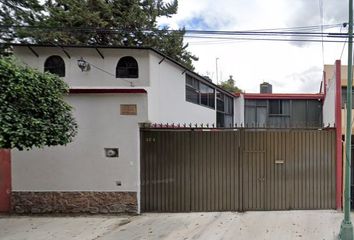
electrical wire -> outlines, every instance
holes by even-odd
[[[342,40],[349,35],[336,32],[324,32],[325,29],[337,28],[343,24],[334,24],[328,25],[320,24],[322,25],[314,26],[297,27],[287,28],[259,29],[248,31],[227,31],[205,30],[192,30],[194,29],[185,30],[184,38],[191,39],[206,39],[213,40],[212,44],[216,44],[219,42],[225,44],[227,39],[229,44],[232,41],[273,41],[277,42],[281,41],[296,42],[320,42],[323,44],[324,42],[335,43],[346,42]],[[33,30],[37,30],[44,33],[49,32],[51,33],[56,32],[69,32],[75,36],[75,34],[86,34],[90,33],[95,34],[107,34],[111,35],[120,34],[118,35],[130,34],[134,37],[134,30],[121,29],[115,28],[108,29],[104,28],[80,27],[58,27],[50,28],[43,26],[10,25],[9,25],[0,25],[0,32],[13,32],[17,29],[27,28]],[[156,30],[163,34],[167,32],[181,31],[179,30],[169,30],[163,29],[161,30]],[[140,30],[148,34],[153,32],[150,30]],[[208,44],[206,43],[200,42],[196,44]],[[313,30],[322,30],[319,32]],[[196,43],[190,42],[191,45]]]
[[[116,77],[116,75],[109,72],[99,67],[98,67],[90,62],[89,62],[85,60],[90,66],[102,72],[107,74],[108,75],[115,77]],[[125,79],[122,79],[122,80],[127,82],[129,83],[132,88],[133,86],[133,82],[129,81]]]
[[[302,39],[282,38],[267,38],[263,37],[259,38],[251,37],[217,37],[199,36],[185,36],[185,38],[189,38],[206,39],[226,40],[252,40],[271,41],[279,41],[298,42],[320,42],[321,44],[322,40],[320,39]],[[323,40],[323,42],[334,43],[343,43],[347,41],[343,40]]]
[[[91,27],[53,27],[41,26],[19,25],[8,25],[0,24],[0,28],[8,29],[11,28],[21,28],[40,29],[63,30],[67,31],[74,30],[97,31],[97,30],[110,32],[111,31],[130,31],[134,29],[109,28]],[[322,25],[316,25],[299,27],[281,28],[275,28],[244,30],[242,31],[246,32],[269,31],[308,31],[319,30],[323,28],[329,29],[332,28],[339,27],[344,23],[336,23],[338,24]],[[235,32],[233,31],[208,30],[201,30],[183,29],[186,31],[191,31],[214,32]],[[163,29],[156,29],[159,31],[182,31],[180,30],[170,29],[166,29],[162,28]],[[144,31],[148,31],[152,32],[152,30],[150,29],[144,29],[140,28],[139,30]]]
[[[200,30],[186,29],[184,30],[185,34],[192,34],[215,35],[281,35],[285,36],[300,35],[323,36],[324,34],[329,35],[333,35],[339,37],[338,33],[323,33],[324,28],[329,29],[340,26],[340,24],[331,24],[333,25],[320,26],[316,26],[316,29],[322,28],[322,32],[315,32],[313,28],[305,28],[307,27],[299,28],[286,28],[278,29],[278,31],[270,30],[265,30],[261,29],[249,31],[236,31],[214,30]],[[20,29],[25,28],[39,30],[44,30],[44,32],[64,32],[83,33],[118,34],[127,33],[134,34],[135,29],[125,29],[113,28],[109,29],[105,28],[92,28],[84,27],[86,28],[72,27],[52,27],[34,26],[12,25],[0,25],[0,31],[5,32],[11,32],[16,29]],[[166,32],[180,32],[180,30],[168,30],[157,30],[155,31],[163,33]],[[147,33],[151,33],[154,31],[145,29],[138,30]]]
[[[324,10],[323,4],[323,0],[319,0],[319,4],[320,16],[321,28],[321,32],[323,32],[324,24],[324,18],[323,14]],[[321,36],[322,38],[322,56],[323,66],[324,64],[324,58],[325,60],[324,53],[324,42],[323,35]]]
[[[345,47],[348,41],[344,41],[346,42],[343,44],[342,52],[341,50],[340,58],[339,58],[341,61],[345,48]],[[343,31],[341,30],[347,26],[349,25],[345,23],[345,24],[342,25],[340,29],[340,33]]]

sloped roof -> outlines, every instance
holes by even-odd
[[[32,47],[30,48],[37,47],[48,47],[53,48],[58,47],[62,49],[67,48],[83,48],[104,49],[125,49],[144,50],[148,50],[153,52],[161,56],[181,68],[186,72],[187,72],[195,76],[199,79],[208,84],[213,86],[218,90],[232,97],[237,97],[236,95],[232,93],[221,88],[206,78],[193,71],[192,71],[182,64],[158,50],[154,48],[150,47],[145,47],[123,46],[113,46],[91,45],[64,45],[42,44],[21,44],[14,43],[9,45],[14,46]]]

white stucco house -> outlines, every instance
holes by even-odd
[[[72,143],[63,146],[12,152],[12,207],[14,212],[23,213],[65,213],[80,212],[97,213],[140,212],[140,165],[140,140],[139,125],[143,123],[180,124],[208,124],[218,126],[227,126],[243,122],[242,98],[238,98],[199,75],[190,71],[172,59],[151,48],[117,47],[105,47],[34,45],[14,45],[14,54],[22,63],[42,71],[48,71],[59,75],[70,85],[70,93],[65,99],[74,107],[74,115],[79,126],[77,135]]]

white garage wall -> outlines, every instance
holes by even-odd
[[[139,134],[138,123],[147,121],[147,103],[146,94],[78,94],[69,96],[67,100],[75,109],[75,117],[79,125],[79,131],[74,141],[66,146],[53,147],[28,151],[13,151],[12,161],[13,191],[19,191],[139,191],[138,177],[139,167]],[[120,116],[120,104],[137,104],[138,116]],[[104,147],[119,147],[119,158],[107,158],[104,154]],[[115,181],[121,181],[122,186],[117,186]]]
[[[151,86],[149,89],[149,120],[154,123],[178,123],[176,124],[191,123],[205,124],[207,123],[211,124],[216,123],[216,110],[192,103],[186,101],[185,84],[185,79],[186,77],[183,69],[177,66],[166,59],[159,64],[163,57],[151,52],[150,61],[151,71],[150,69]]]
[[[244,103],[245,105],[244,95],[242,94],[240,94],[240,96],[236,98],[234,98],[234,121],[239,127],[242,123],[244,126]]]
[[[335,102],[336,94],[336,82],[335,77],[328,82],[326,95],[324,100],[323,107],[323,122],[324,126],[331,125],[329,126],[333,126],[335,123],[335,106],[336,100]]]

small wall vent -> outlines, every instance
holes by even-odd
[[[111,158],[115,158],[119,157],[119,149],[117,148],[104,148],[105,154],[106,157]]]

